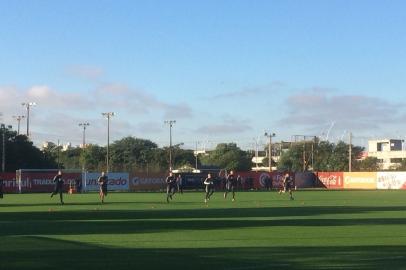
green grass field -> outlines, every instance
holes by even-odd
[[[215,193],[207,206],[203,201],[203,193],[189,192],[182,195],[176,194],[172,203],[166,204],[164,193],[111,193],[107,198],[107,203],[101,206],[96,193],[65,195],[65,206],[58,205],[58,198],[50,198],[48,194],[38,194],[6,195],[0,202],[0,270],[25,269],[120,269],[227,269],[233,270],[256,269],[406,269],[406,192],[398,191],[301,191],[295,193],[295,201],[290,201],[287,194],[280,195],[275,192],[237,192],[237,201],[224,200],[220,192]]]

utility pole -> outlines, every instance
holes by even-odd
[[[36,103],[34,102],[24,102],[23,104],[22,102],[22,107],[23,105],[26,109],[27,113],[26,119],[27,117],[27,128],[26,135],[29,139],[30,135],[29,130],[30,114],[30,109],[32,106],[36,106]]]
[[[79,123],[78,125],[81,127],[83,127],[83,133],[82,144],[82,148],[85,148],[86,146],[86,128],[91,125],[87,122],[83,122],[85,123]]]
[[[306,142],[304,138],[303,151],[303,172],[306,171]]]
[[[196,141],[195,150],[195,169],[198,170],[198,143],[200,142]]]
[[[17,136],[18,135],[20,135],[20,124],[21,120],[25,118],[25,116],[13,116],[13,118],[17,120],[18,124]]]
[[[58,169],[60,169],[60,141],[58,138],[57,145],[57,152],[58,150],[57,154],[57,157]]]
[[[255,144],[255,163],[256,169],[258,172],[258,152],[259,136],[256,138],[254,138]]]
[[[87,126],[91,125],[87,122],[83,122],[85,123],[79,123],[78,125],[81,127],[83,127],[83,139],[82,144],[83,152],[85,152],[86,148],[86,130]],[[82,171],[85,172],[85,159],[84,157],[82,167]]]
[[[312,148],[311,146],[312,156],[311,158],[312,162],[312,170],[314,173],[314,141],[312,141],[312,146],[311,144]]]
[[[349,172],[353,171],[352,170],[352,134],[350,131],[349,136]]]
[[[276,135],[275,133],[271,133],[265,132],[265,134],[264,135],[269,138],[268,153],[269,151],[268,158],[269,168],[269,172],[272,172],[272,137],[275,137]]]
[[[5,172],[5,158],[6,154],[5,143],[5,133],[6,129],[4,124],[1,124],[2,136],[2,172]]]
[[[110,132],[110,118],[111,118],[116,114],[113,112],[106,112],[101,114],[108,120],[107,131],[107,147],[106,164],[106,173],[110,172],[109,171],[109,150]]]
[[[169,170],[171,173],[172,169],[172,129],[173,125],[176,123],[176,120],[165,120],[164,123],[168,125],[169,125],[170,136],[170,140],[169,155]]]

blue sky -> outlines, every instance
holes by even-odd
[[[345,137],[350,130],[359,144],[364,144],[367,138],[380,137],[406,137],[404,104],[406,69],[406,26],[404,14],[406,2],[400,1],[184,1],[0,1],[0,110],[3,122],[13,123],[12,115],[24,113],[21,101],[35,101],[38,105],[33,109],[31,118],[32,138],[36,143],[58,140],[80,144],[81,132],[77,124],[84,121],[91,122],[87,136],[89,142],[105,144],[106,123],[100,112],[113,111],[118,114],[112,121],[112,140],[129,135],[149,139],[161,145],[168,144],[168,130],[163,123],[165,119],[176,119],[174,141],[192,147],[195,141],[206,141],[208,146],[221,142],[236,142],[243,148],[251,147],[257,136],[264,143],[263,130],[271,130],[277,134],[276,140],[288,140],[296,134],[325,136],[331,125],[330,141]]]

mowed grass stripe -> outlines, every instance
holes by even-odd
[[[0,247],[0,269],[53,269],[57,265],[63,269],[72,269],[67,258],[76,258],[75,268],[124,269],[135,267],[142,269],[173,269],[190,265],[195,269],[314,269],[385,269],[389,266],[393,269],[401,269],[405,266],[406,236],[405,191],[303,191],[295,193],[295,200],[290,202],[286,194],[280,195],[274,192],[241,192],[237,194],[237,201],[224,200],[218,191],[208,205],[203,204],[204,193],[192,192],[176,195],[171,204],[166,204],[164,193],[110,193],[106,204],[100,205],[96,193],[67,195],[64,206],[58,206],[56,198],[50,199],[48,194],[29,194],[7,195],[0,203],[0,233],[2,240]]]

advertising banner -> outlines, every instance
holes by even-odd
[[[344,176],[343,172],[318,172],[317,175],[318,183],[317,183],[319,187],[324,187],[328,189],[342,189],[344,186]]]
[[[0,173],[0,180],[2,180],[2,187],[3,193],[18,193],[18,186],[16,180],[16,174],[14,173]]]
[[[264,180],[268,173],[264,172],[234,172],[235,177],[236,177],[241,180],[237,183],[237,188],[245,190],[260,189],[264,188],[263,184],[265,184]]]
[[[316,186],[317,177],[316,176],[313,172],[298,172],[300,173],[295,173],[295,178],[294,176],[295,182],[295,186],[298,188],[312,188]]]
[[[107,187],[109,191],[128,191],[129,189],[129,173],[126,173],[118,172],[116,173],[109,173],[107,174],[108,178],[108,187]],[[99,190],[99,186],[98,181],[97,181],[101,174],[99,173],[83,173],[82,178],[84,183],[83,188],[87,191],[97,191]]]
[[[378,172],[377,175],[377,189],[406,189],[406,172]]]
[[[255,190],[266,189],[270,184],[270,188],[279,189],[283,188],[283,184],[284,172],[275,171],[271,173],[267,172],[239,172],[235,174],[236,176],[241,175],[241,185],[244,190],[257,189]],[[289,174],[295,181],[295,175],[292,173]]]
[[[272,185],[274,189],[283,189],[283,181],[285,174],[286,173],[282,172],[274,171],[276,172],[272,172]],[[294,180],[295,178],[295,177],[291,172],[290,175]]]
[[[156,191],[161,190],[166,188],[165,177],[166,179],[165,175],[161,174],[140,174],[142,173],[131,176],[130,181],[130,190],[133,191]]]
[[[57,170],[53,171],[21,171],[21,192],[52,192],[54,189],[53,177],[57,174]],[[70,172],[66,173],[62,172],[62,177],[64,181],[64,190],[68,191],[70,185],[74,185],[81,181],[81,173],[72,173]]]
[[[376,189],[377,187],[377,173],[375,172],[344,172],[344,188],[347,189]]]

